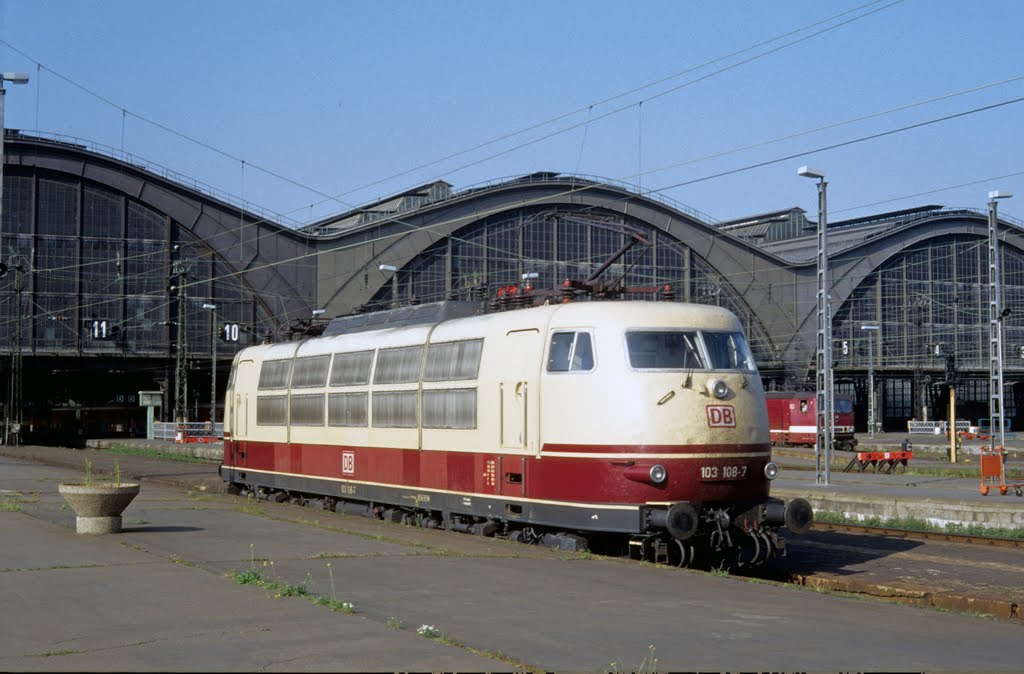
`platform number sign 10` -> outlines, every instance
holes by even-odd
[[[219,330],[219,336],[224,342],[235,343],[239,341],[240,333],[240,326],[236,323],[225,323]]]

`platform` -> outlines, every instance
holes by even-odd
[[[978,619],[973,598],[944,612],[852,599],[842,595],[614,559],[571,554],[489,538],[411,527],[268,502],[251,503],[222,493],[215,462],[190,463],[84,450],[23,447],[0,449],[0,493],[10,506],[0,512],[0,582],[6,591],[0,618],[0,671],[654,671],[647,656],[657,657],[657,670],[832,671],[977,671],[977,662],[994,671],[1018,670],[1019,623]],[[1017,550],[1007,559],[969,562],[927,543],[899,542],[896,548],[870,557],[835,554],[836,544],[828,537],[818,542],[814,574],[830,573],[844,592],[861,576],[877,587],[897,587],[908,560],[956,558],[954,571],[1020,568]],[[96,474],[110,471],[117,460],[123,476],[142,481],[142,492],[124,514],[125,531],[108,537],[75,534],[73,513],[62,506],[57,484],[81,478],[86,459]],[[303,596],[286,596],[232,580],[231,574],[251,569],[312,593],[354,603],[356,614],[335,613]],[[806,489],[808,472],[794,470],[789,489],[873,495],[898,486],[861,482]],[[849,649],[849,634],[885,633],[868,648]],[[423,625],[435,626],[445,639],[427,639],[417,633]],[[936,487],[899,487],[905,494]],[[969,554],[994,554],[987,546]]]

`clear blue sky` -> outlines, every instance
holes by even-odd
[[[0,71],[29,73],[29,85],[7,85],[5,126],[67,136],[124,151],[303,223],[439,178],[463,187],[540,170],[587,174],[638,184],[723,221],[796,205],[816,214],[815,184],[795,174],[806,163],[828,173],[830,221],[930,203],[985,209],[989,189],[1011,190],[1017,197],[1001,204],[999,212],[1024,217],[1024,101],[724,176],[718,174],[1024,97],[1024,54],[1024,3],[1017,0],[883,0],[699,2],[522,1],[510,2],[292,0],[277,2],[242,0],[0,0]],[[952,94],[961,94],[849,124],[833,125]],[[761,145],[823,127],[831,128]]]

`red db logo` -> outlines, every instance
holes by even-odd
[[[732,428],[736,427],[736,421],[734,407],[727,405],[710,405],[706,407],[708,423],[709,427],[728,427]]]
[[[353,475],[355,472],[355,457],[354,452],[349,452],[347,451],[342,453],[342,473],[346,475]]]

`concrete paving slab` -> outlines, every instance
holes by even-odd
[[[173,562],[130,545],[121,545],[117,536],[85,536],[16,512],[0,512],[0,540],[4,540],[0,577],[4,598],[0,619],[0,671],[371,671],[408,669],[411,663],[430,663],[430,669],[477,671],[493,668],[495,661],[354,615],[333,613],[302,599],[276,598],[261,588],[243,586],[202,568]]]
[[[71,512],[61,511],[55,486],[69,471],[0,456],[0,491],[32,483],[38,487],[19,510],[0,513],[0,593],[9,598],[0,612],[0,669],[11,670],[339,670],[510,670],[516,665],[485,655],[501,653],[525,666],[545,670],[905,670],[1008,671],[1019,667],[1020,625],[848,598],[769,583],[546,550],[447,532],[422,530],[268,503],[263,513],[245,512],[246,500],[145,482],[138,506],[129,506],[124,534],[90,537],[74,534]],[[273,562],[272,576],[287,584],[305,584],[311,593],[354,603],[358,614],[334,613],[301,597],[279,597],[261,587],[239,584],[225,574],[253,563],[253,555]],[[443,644],[414,634],[419,625],[432,624],[454,641]],[[173,467],[139,466],[153,473],[174,473]],[[402,621],[403,630],[390,629],[389,617]]]

